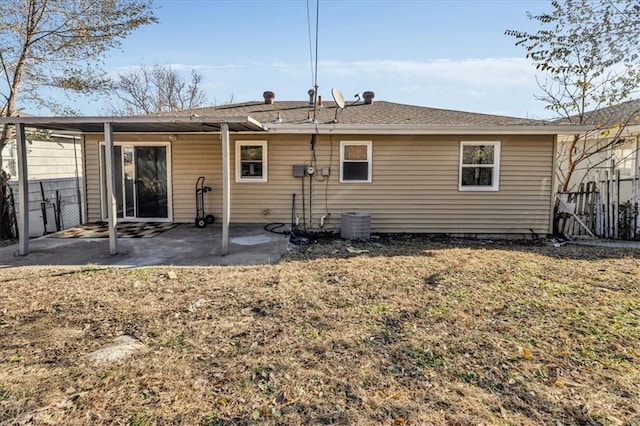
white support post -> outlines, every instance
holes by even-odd
[[[229,255],[229,234],[230,212],[230,166],[229,127],[227,123],[221,124],[222,154],[222,235],[221,255]]]
[[[115,185],[116,187],[114,156],[113,129],[112,123],[106,122],[104,124],[105,150],[105,160],[107,201],[108,217],[109,241],[110,255],[118,255],[117,217],[117,203],[115,195]]]
[[[19,254],[23,256],[29,254],[29,188],[28,175],[27,158],[26,139],[25,135],[24,124],[20,123],[16,125],[16,133],[18,157],[18,172],[19,212],[18,228],[19,234]]]

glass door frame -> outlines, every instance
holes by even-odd
[[[172,208],[172,178],[171,155],[171,142],[134,142],[120,141],[114,143],[114,147],[121,147],[123,153],[125,147],[129,147],[133,148],[132,165],[134,173],[137,173],[135,163],[135,148],[139,146],[156,147],[164,147],[166,151],[167,189],[167,217],[161,217],[153,218],[145,217],[143,218],[137,217],[137,195],[134,184],[133,198],[132,200],[133,204],[134,216],[127,216],[126,195],[126,182],[124,178],[125,171],[124,166],[124,155],[122,155],[120,168],[122,172],[122,183],[121,188],[123,200],[123,217],[117,217],[117,222],[171,222],[173,217]],[[101,217],[103,221],[107,221],[106,190],[104,183],[106,179],[105,175],[105,157],[103,153],[106,146],[105,142],[101,141],[98,148],[100,189],[100,199]]]

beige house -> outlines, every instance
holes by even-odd
[[[468,235],[547,235],[552,229],[554,155],[559,134],[576,132],[575,127],[534,120],[420,107],[373,100],[372,91],[362,101],[340,108],[333,102],[276,102],[272,92],[266,92],[264,101],[197,109],[169,115],[137,117],[71,117],[14,120],[16,124],[82,132],[87,221],[103,221],[115,215],[119,221],[163,221],[192,223],[196,216],[195,183],[201,175],[213,190],[205,195],[205,210],[222,222],[223,236],[228,223],[293,223],[308,230],[339,230],[342,213],[361,212],[371,216],[371,232],[400,232]]]

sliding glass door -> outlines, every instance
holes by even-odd
[[[116,199],[117,217],[128,220],[147,219],[161,220],[169,218],[168,175],[168,165],[167,146],[147,145],[123,145],[114,146],[115,193]],[[106,185],[105,145],[101,144],[101,175],[103,199],[103,217],[108,219]]]

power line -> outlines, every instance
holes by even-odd
[[[314,69],[313,48],[312,35],[311,20],[309,2],[309,0],[306,1],[307,13],[308,34],[309,42],[309,53],[310,57],[311,77],[311,84],[314,85],[315,80],[314,73]]]

